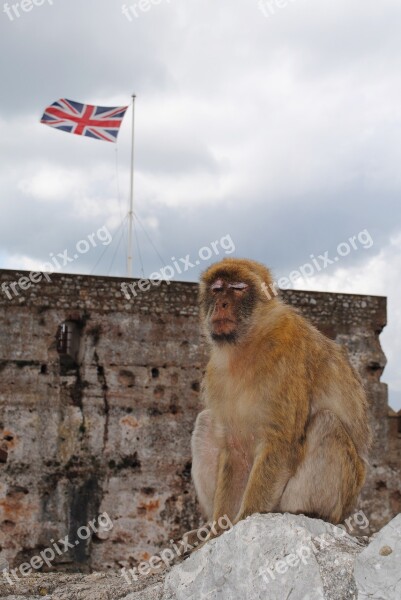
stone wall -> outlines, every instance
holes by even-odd
[[[162,284],[127,301],[121,291],[119,278],[70,275],[51,275],[51,282],[43,281],[9,299],[4,292],[0,292],[0,450],[0,559],[19,564],[68,534],[71,540],[77,539],[77,529],[106,511],[115,525],[110,531],[100,531],[55,558],[57,569],[105,569],[131,565],[150,556],[201,523],[191,481],[190,433],[200,407],[199,388],[208,353],[198,331],[197,284],[187,283]],[[386,298],[378,297],[292,291],[283,292],[284,300],[300,309],[320,330],[348,348],[352,361],[363,377],[369,396],[375,439],[370,472],[359,508],[364,508],[373,529],[379,528],[400,511],[401,442],[397,428],[389,427],[386,385],[379,381],[386,361],[378,337],[386,322]],[[72,328],[75,348],[73,357],[58,353],[64,341],[58,327],[67,321]],[[0,284],[14,282],[27,273],[0,270]]]

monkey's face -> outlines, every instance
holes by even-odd
[[[211,338],[214,342],[221,343],[235,343],[246,331],[255,303],[255,295],[252,283],[248,281],[235,279],[227,273],[221,274],[212,279],[208,287],[205,299],[206,319],[206,325]]]
[[[269,270],[259,263],[245,259],[226,258],[219,262],[210,266],[202,275],[200,283],[200,300],[201,316],[205,332],[210,340],[219,344],[235,344],[245,339],[253,324],[258,323],[258,309],[264,306],[268,300],[262,288],[273,284]]]

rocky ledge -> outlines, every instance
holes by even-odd
[[[0,598],[9,600],[256,600],[401,600],[401,513],[371,539],[349,535],[346,527],[336,527],[319,520],[287,514],[253,515],[207,544],[167,572],[154,574],[130,584],[118,573],[94,573],[90,575],[50,573],[21,578],[12,585],[3,577],[0,584]]]

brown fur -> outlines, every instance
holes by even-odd
[[[201,505],[207,517],[216,520],[224,514],[236,522],[255,512],[281,512],[304,513],[338,523],[348,516],[354,505],[365,478],[365,464],[370,443],[366,398],[360,379],[350,364],[345,351],[335,343],[324,336],[292,308],[276,297],[267,297],[262,288],[263,283],[269,286],[272,282],[269,271],[261,264],[248,260],[226,259],[210,267],[203,275],[200,284],[201,315],[205,332],[211,344],[211,354],[203,384],[203,396],[206,408],[198,417],[192,439],[193,461],[193,478]],[[249,286],[246,290],[229,288],[227,283],[244,282]],[[211,291],[211,285],[218,280],[223,287]],[[228,334],[227,340],[215,335]]]

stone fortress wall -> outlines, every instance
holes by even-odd
[[[106,511],[113,523],[112,530],[95,533],[58,557],[54,563],[57,569],[106,569],[132,565],[146,559],[202,522],[191,482],[190,436],[197,413],[201,408],[199,394],[201,380],[208,353],[199,331],[196,283],[171,282],[149,290],[128,301],[121,292],[121,278],[54,274],[50,282],[42,281],[11,299],[0,292],[0,560],[19,565],[67,534],[73,541],[79,528]],[[401,510],[401,417],[388,409],[386,384],[379,382],[386,362],[378,338],[386,322],[386,298],[378,297],[285,290],[283,300],[295,306],[324,333],[347,347],[352,361],[363,378],[369,397],[375,440],[368,479],[358,508],[365,511],[373,531],[379,529]],[[16,281],[28,273],[1,270],[0,283]]]

